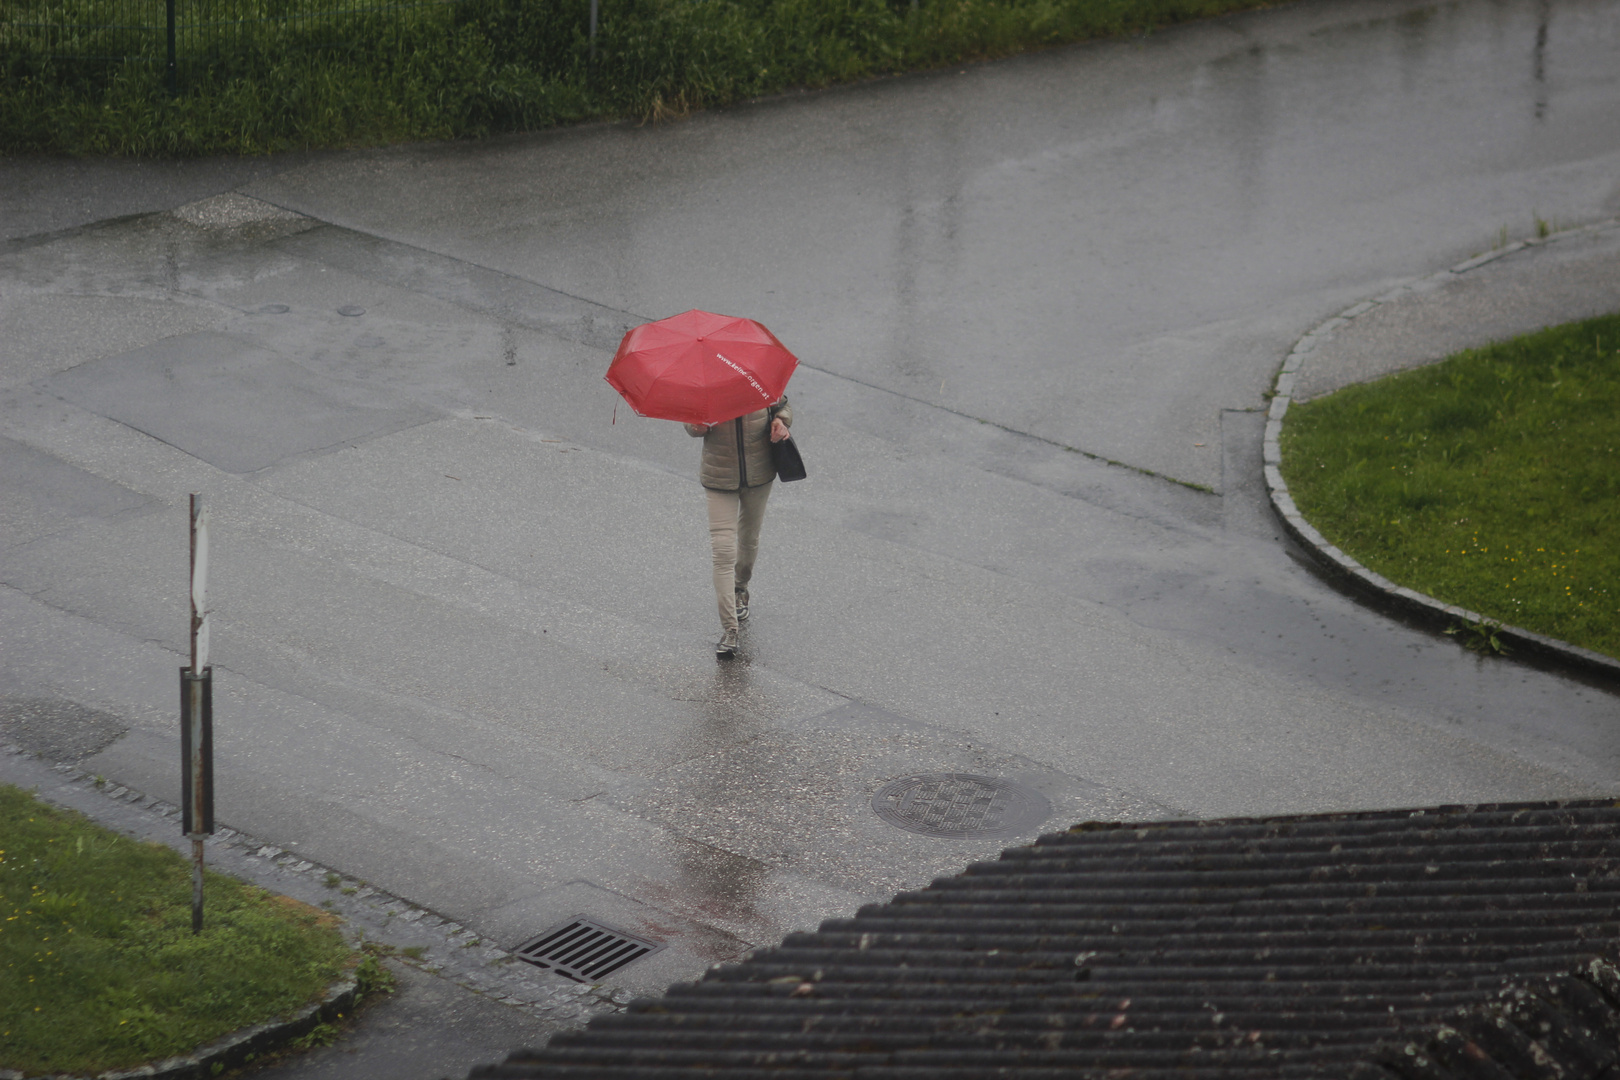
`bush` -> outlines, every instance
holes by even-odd
[[[816,87],[1153,27],[1263,4],[1261,0],[921,0],[915,8],[909,0],[602,0],[595,62],[590,57],[586,0],[457,0],[360,11],[340,7],[332,0],[183,0],[179,94],[167,94],[161,25],[131,31],[115,6],[124,0],[9,0],[7,21],[0,21],[0,150],[147,155],[242,153],[533,130],[593,118],[656,118],[800,87]],[[48,12],[58,30],[41,30],[26,22]],[[64,59],[63,53],[114,60]]]

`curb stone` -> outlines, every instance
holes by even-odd
[[[1426,626],[1444,630],[1460,624],[1487,624],[1501,640],[1522,654],[1584,675],[1599,675],[1620,682],[1620,660],[1525,629],[1499,623],[1483,615],[1400,586],[1369,569],[1326,540],[1298,511],[1280,471],[1280,434],[1297,378],[1322,343],[1341,327],[1384,304],[1412,294],[1431,291],[1475,269],[1518,251],[1575,237],[1620,229],[1620,217],[1590,225],[1508,244],[1435,273],[1408,281],[1373,299],[1363,301],[1316,326],[1299,339],[1283,363],[1275,380],[1263,441],[1263,471],[1271,503],[1288,534],[1306,550],[1333,580],[1381,607],[1396,611]]]
[[[277,893],[293,897],[341,917],[350,940],[368,940],[392,949],[391,959],[447,979],[468,990],[517,1009],[558,1028],[579,1028],[600,1013],[623,1011],[636,995],[608,986],[583,984],[533,968],[459,923],[240,831],[221,826],[205,843],[210,867]],[[179,847],[179,807],[111,782],[98,783],[95,776],[70,764],[51,763],[15,745],[0,743],[0,782],[33,789],[39,800],[79,812],[118,832]],[[331,986],[324,997],[286,1021],[274,1021],[237,1032],[187,1055],[129,1070],[100,1074],[95,1080],[187,1080],[211,1076],[213,1063],[236,1064],[244,1057],[296,1037],[354,1006],[356,988],[350,979]],[[0,1080],[28,1080],[23,1073],[0,1069]],[[64,1076],[50,1080],[82,1080]]]

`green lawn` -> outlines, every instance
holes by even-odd
[[[531,130],[592,119],[659,118],[802,87],[817,87],[1118,34],[1143,32],[1174,23],[1267,4],[1268,0],[707,0],[602,0],[594,61],[587,35],[589,0],[459,0],[394,8],[379,0],[178,0],[180,94],[166,92],[162,4],[147,2],[139,19],[125,11],[131,0],[9,0],[0,6],[0,152],[47,151],[149,155],[245,153]],[[59,59],[64,55],[133,58],[115,62]]]
[[[181,1053],[242,1027],[292,1012],[316,999],[335,980],[354,969],[359,956],[345,944],[333,915],[209,871],[205,883],[205,926],[200,936],[191,934],[191,865],[169,848],[124,838],[70,812],[47,806],[18,788],[0,785],[0,1068],[37,1073],[95,1074]]]
[[[1562,326],[1451,357],[1441,363],[1345,390],[1289,408],[1282,438],[1282,473],[1301,512],[1327,539],[1373,570],[1400,584],[1481,614],[1613,656],[1620,656],[1620,314]]]

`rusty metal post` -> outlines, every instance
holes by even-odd
[[[192,494],[190,510],[190,562],[191,566],[190,609],[191,667],[181,669],[182,796],[182,829],[193,845],[193,876],[192,931],[199,934],[202,928],[204,839],[214,831],[213,759],[212,750],[212,672],[208,660],[208,626],[206,592],[208,553],[208,516],[199,494]]]
[[[192,931],[194,935],[200,934],[203,926],[204,882],[204,840],[199,837],[192,840],[193,856],[192,907]]]
[[[200,932],[202,920],[203,843],[205,837],[214,831],[211,668],[199,676],[188,669],[181,669],[182,727],[182,831],[193,843],[193,932]]]

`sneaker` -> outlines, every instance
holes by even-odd
[[[739,622],[747,620],[749,609],[749,593],[746,587],[742,587],[735,590],[735,604],[736,616]]]
[[[730,659],[735,656],[738,646],[738,631],[734,629],[725,630],[715,648],[718,659]]]

